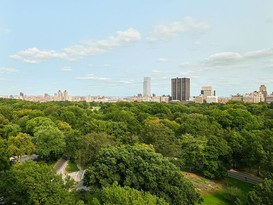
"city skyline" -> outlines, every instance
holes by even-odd
[[[266,84],[268,90],[273,90],[273,2],[269,0],[237,1],[217,2],[210,0],[205,2],[195,1],[188,2],[176,0],[169,2],[159,0],[128,2],[119,0],[114,2],[104,1],[97,2],[93,1],[53,1],[39,2],[32,0],[26,2],[6,1],[0,0],[1,4],[0,13],[0,95],[19,94],[21,91],[30,95],[39,95],[45,93],[53,93],[57,90],[68,90],[71,95],[85,96],[89,95],[120,96],[132,96],[140,92],[143,88],[143,76],[151,76],[151,91],[158,95],[171,94],[171,86],[170,79],[176,77],[185,77],[191,79],[191,96],[197,96],[204,85],[211,85],[216,90],[218,96],[230,96],[237,93],[246,93],[252,90],[257,90],[257,85]]]

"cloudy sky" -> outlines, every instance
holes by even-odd
[[[125,0],[88,0],[49,0],[45,1],[29,0],[0,0],[0,95],[17,94],[21,91],[29,95],[41,95],[45,93],[52,95],[58,90],[68,89],[70,95],[82,95],[131,96],[142,92],[143,77],[151,76],[152,93],[159,95],[170,94],[170,84],[171,78],[180,77],[191,77],[191,95],[199,95],[201,86],[210,85],[216,90],[218,96],[229,96],[233,94],[250,92],[258,89],[260,84],[265,84],[269,92],[273,92],[273,0],[234,0],[224,1],[208,0],[204,1],[196,0],[148,0],[129,1]]]

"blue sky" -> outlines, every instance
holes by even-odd
[[[67,89],[71,95],[80,95],[131,96],[142,92],[144,76],[151,76],[152,93],[159,95],[170,94],[170,86],[171,78],[180,77],[191,77],[191,95],[199,95],[201,87],[205,85],[211,85],[216,91],[218,96],[229,96],[233,94],[250,92],[258,89],[260,84],[265,84],[269,92],[273,92],[273,0],[236,0],[222,1],[208,0],[204,1],[196,0],[189,1],[181,0],[151,0],[147,1],[105,0],[98,1],[90,0],[60,0],[56,1],[50,0],[45,1],[29,0],[20,1],[10,0],[0,0],[0,95],[17,94],[21,91],[28,95],[41,95],[45,93],[52,95],[58,90]]]

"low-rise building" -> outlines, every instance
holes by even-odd
[[[206,98],[206,102],[209,103],[218,103],[218,97],[216,96],[207,96]]]

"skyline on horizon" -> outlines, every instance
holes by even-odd
[[[261,84],[265,84],[269,92],[273,92],[273,1],[265,0],[216,2],[212,0],[204,2],[193,1],[188,2],[176,0],[169,2],[152,0],[148,2],[141,1],[135,2],[118,1],[110,2],[104,0],[99,2],[91,1],[86,2],[81,0],[76,2],[69,0],[38,2],[31,0],[24,2],[7,1],[1,0],[0,15],[0,95],[18,94],[22,91],[28,95],[39,95],[45,93],[53,94],[59,90],[68,90],[71,95],[76,96],[98,95],[109,96],[132,96],[142,92],[143,84],[143,78],[147,76],[151,77],[151,92],[158,95],[171,94],[171,78],[186,77],[191,79],[191,96],[199,95],[202,86],[210,85],[217,91],[217,95],[229,97],[238,93],[247,93],[258,89]]]

